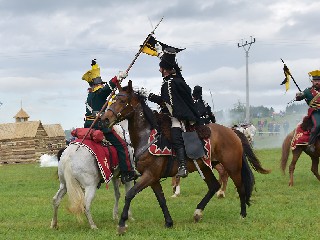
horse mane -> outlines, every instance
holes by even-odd
[[[143,111],[144,114],[146,118],[150,125],[150,129],[155,129],[157,126],[157,122],[154,114],[150,107],[147,105],[146,101],[147,97],[144,94],[144,92],[137,90],[139,91],[135,91],[135,89],[133,92],[137,97],[142,107]],[[122,88],[124,89],[122,90],[126,91],[128,87],[128,86]]]

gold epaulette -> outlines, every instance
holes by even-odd
[[[85,116],[85,120],[88,121],[95,120],[95,117],[91,115],[89,116]]]

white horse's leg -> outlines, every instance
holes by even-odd
[[[90,225],[91,229],[97,229],[97,227],[94,222],[91,214],[90,209],[92,201],[94,198],[96,191],[96,185],[92,186],[87,186],[85,189],[85,214],[87,218]]]
[[[114,188],[114,192],[115,202],[113,212],[113,220],[118,220],[119,218],[118,212],[119,210],[119,200],[121,196],[120,190],[120,186],[121,182],[119,178],[115,177],[111,179],[112,180]],[[126,193],[132,188],[133,184],[132,180],[131,182],[126,182],[125,185],[125,191]],[[132,218],[132,213],[129,207],[128,216],[130,220],[134,220],[133,216]]]
[[[52,200],[53,206],[53,216],[51,224],[51,228],[53,228],[57,229],[57,218],[58,210],[60,203],[62,199],[66,193],[67,191],[66,187],[64,183],[60,183],[60,187],[59,189],[53,198],[53,202]]]
[[[119,189],[120,183],[120,179],[117,177],[113,177],[112,180],[113,185],[114,189],[114,195],[115,201],[113,211],[113,220],[117,220],[119,219],[118,212],[119,205],[120,193],[120,187]]]

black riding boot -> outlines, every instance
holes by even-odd
[[[315,143],[320,130],[320,129],[319,125],[313,132],[311,132],[309,139],[309,144],[308,142],[307,150],[312,153],[316,152],[315,151]]]
[[[171,132],[172,144],[174,151],[175,149],[176,154],[176,158],[179,164],[177,176],[182,177],[187,177],[188,173],[186,165],[186,157],[182,135],[182,131],[180,128],[176,127],[172,128],[171,127]]]
[[[316,134],[311,134],[310,136],[308,145],[306,150],[312,153],[316,152],[315,151],[315,144],[316,136],[313,136]]]
[[[179,148],[181,149],[176,149],[176,157],[179,164],[178,171],[176,175],[176,176],[184,178],[188,176],[188,173],[186,165],[186,160],[185,149],[183,148]]]

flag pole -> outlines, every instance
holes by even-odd
[[[296,82],[290,71],[289,70],[289,74],[291,78],[300,92],[302,92],[302,91]],[[284,65],[286,66],[286,65],[283,60],[284,59],[280,58]]]
[[[212,94],[210,89],[209,89],[211,97],[212,105],[212,111],[214,111],[214,106]]]
[[[128,67],[126,71],[127,74],[131,68],[134,64],[137,59],[141,53],[144,47],[148,41],[159,25],[162,22],[163,18],[164,17],[162,17],[158,24],[157,24],[145,40],[141,46],[139,50],[136,54],[135,57],[131,63]]]
[[[115,86],[113,90],[110,94],[105,103],[102,107],[98,114],[96,116],[93,122],[83,138],[81,142],[82,144],[84,140],[88,135],[90,131],[96,123],[98,120],[100,116],[107,106],[109,101],[114,94],[116,90],[117,86]],[[158,24],[155,27],[148,36],[145,40],[141,46],[139,50],[135,56],[133,60],[128,67],[126,71],[127,75],[130,70],[141,53],[144,47],[150,38],[152,34],[154,34],[155,31],[164,18],[162,17]],[[119,83],[120,86],[122,80],[120,80]]]

